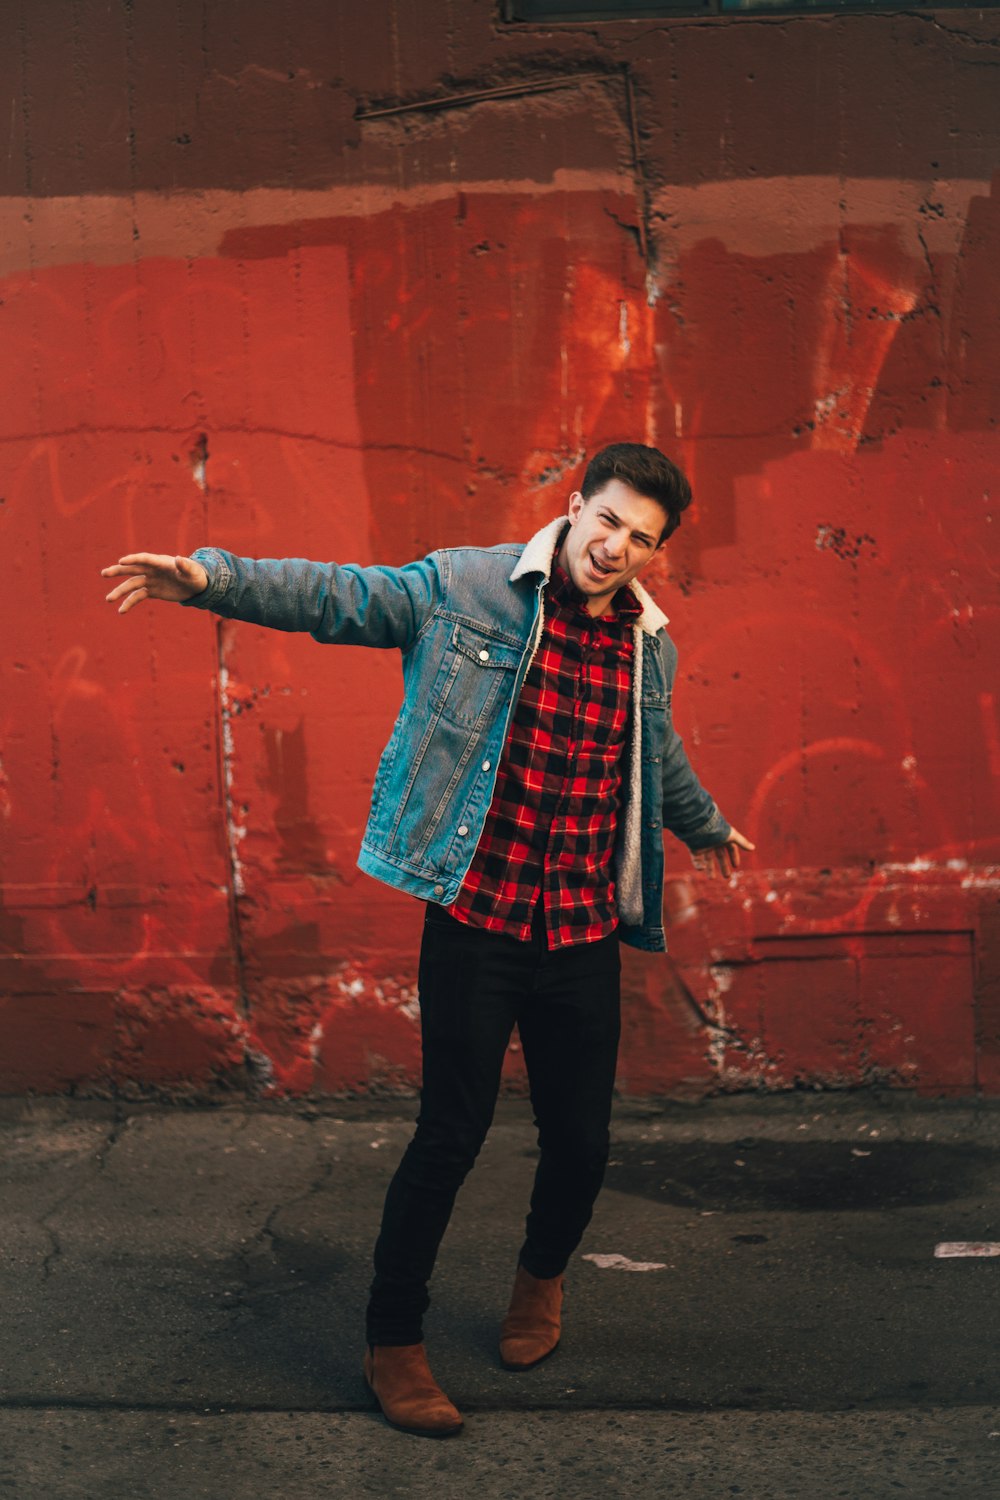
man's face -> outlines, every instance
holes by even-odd
[[[620,479],[614,478],[586,502],[579,491],[570,496],[568,511],[570,522],[557,559],[576,587],[585,597],[587,611],[596,617],[604,613],[616,591],[631,581],[654,556],[667,521],[666,511],[657,501],[641,495]]]

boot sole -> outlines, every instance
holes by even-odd
[[[374,1399],[383,1418],[388,1424],[396,1430],[413,1435],[431,1438],[446,1438],[458,1435],[464,1429],[464,1421],[460,1421],[457,1425],[444,1428],[427,1428],[402,1424],[392,1419],[386,1414],[370,1381],[365,1377],[365,1382]]]
[[[528,1363],[516,1363],[505,1360],[501,1353],[500,1360],[501,1366],[506,1370],[513,1372],[522,1372],[535,1368],[553,1356],[560,1347],[560,1339],[552,1348],[535,1360]]]

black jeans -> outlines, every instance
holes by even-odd
[[[422,1341],[422,1317],[429,1304],[427,1286],[458,1190],[476,1158],[492,1122],[504,1056],[515,1022],[519,1029],[528,1075],[540,1151],[520,1261],[535,1277],[561,1274],[588,1225],[607,1165],[611,1105],[620,1027],[620,960],[618,933],[594,943],[548,951],[538,910],[530,943],[462,924],[442,908],[428,904],[420,956],[419,983],[423,1053],[423,1082],[416,1131],[389,1187],[374,1256],[375,1273],[366,1317],[369,1344],[404,1345]]]

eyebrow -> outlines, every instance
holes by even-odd
[[[624,524],[621,517],[617,514],[609,504],[605,503],[600,507],[606,514],[610,515],[615,522],[620,526]],[[632,535],[639,540],[652,545],[653,539],[651,535],[640,530],[632,529]]]

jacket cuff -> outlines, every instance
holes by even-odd
[[[725,843],[731,838],[732,827],[713,803],[713,809],[709,818],[684,840],[688,848],[694,851],[718,846]]]
[[[200,562],[208,574],[209,580],[205,589],[200,593],[180,602],[183,606],[207,609],[212,609],[224,596],[233,577],[222,552],[213,548],[198,548],[191,555],[194,560]]]

